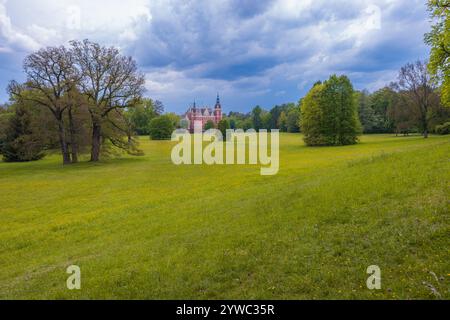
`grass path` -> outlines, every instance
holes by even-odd
[[[0,163],[0,298],[130,298],[134,299],[261,298],[273,299],[338,298],[449,298],[449,249],[450,137],[432,137],[427,140],[417,137],[395,137],[388,135],[363,136],[361,144],[344,147],[308,148],[303,145],[300,135],[284,133],[281,137],[280,172],[275,176],[259,176],[259,166],[174,166],[170,161],[171,142],[152,142],[142,137],[142,146],[146,153],[144,157],[123,157],[98,164],[84,163],[64,168],[60,165],[58,156],[50,156],[38,162],[13,164]],[[82,274],[82,290],[67,291],[65,268],[72,264],[80,265]],[[382,271],[382,290],[370,291],[365,287],[367,265],[379,265]]]

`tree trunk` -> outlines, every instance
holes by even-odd
[[[71,163],[70,155],[68,149],[65,134],[64,122],[63,121],[62,116],[59,116],[57,120],[58,120],[58,133],[61,151],[63,158],[63,165],[66,165]]]
[[[95,162],[99,161],[100,150],[101,142],[101,124],[95,121],[93,122],[92,135],[92,139],[91,156],[91,160],[89,161]]]
[[[427,115],[426,117],[427,113],[426,111],[425,114],[423,118],[423,135],[425,139],[428,138],[428,126]]]
[[[70,139],[71,151],[72,159],[72,163],[77,163],[78,161],[78,155],[77,157],[78,151],[78,145],[76,139],[76,133],[75,126],[73,121],[72,108],[68,108],[69,121]]]
[[[428,118],[428,107],[425,103],[425,106],[423,108],[424,110],[422,115],[423,129],[423,135],[425,139],[428,138]]]

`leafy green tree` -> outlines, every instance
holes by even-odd
[[[420,117],[417,112],[417,109],[410,103],[408,95],[406,92],[399,92],[393,99],[389,107],[388,112],[389,117],[393,122],[396,135],[401,134],[407,135],[411,132],[417,131],[417,126]]]
[[[154,110],[156,114],[157,115],[159,116],[163,114],[164,112],[164,106],[162,102],[158,100],[155,100],[153,103]]]
[[[234,118],[230,118],[229,121],[230,125],[230,129],[236,129],[236,120]]]
[[[394,125],[393,120],[389,118],[388,114],[389,114],[388,110],[391,108],[396,98],[397,93],[393,89],[389,87],[384,87],[371,94],[369,98],[369,106],[373,111],[375,119],[373,123],[373,128],[372,132],[382,133],[393,132],[394,130]]]
[[[174,128],[181,128],[181,117],[178,115],[172,112],[170,113],[164,114],[170,119],[172,123]]]
[[[215,128],[215,124],[212,120],[208,120],[205,124],[204,130],[214,129]]]
[[[332,75],[329,79],[322,84],[317,83],[311,90],[304,99],[302,106],[301,127],[304,134],[304,139],[307,145],[345,145],[357,143],[360,132],[360,124],[358,118],[357,108],[354,97],[354,93],[352,85],[349,79],[345,76],[340,76]]]
[[[299,124],[300,122],[300,112],[299,108],[293,108],[288,112],[286,120],[286,126],[287,132],[294,133],[299,132],[300,130]]]
[[[430,57],[428,67],[430,72],[434,77],[437,82],[442,82],[441,93],[441,100],[443,105],[450,108],[450,27],[450,0],[428,0],[428,9],[432,18],[435,22],[430,33],[425,34],[425,42],[432,47],[431,48]]]
[[[163,115],[156,118],[152,119],[149,126],[150,138],[153,140],[165,140],[170,139],[171,135],[175,128],[173,121],[168,115]]]
[[[325,145],[329,143],[326,138],[325,134],[324,125],[324,114],[322,98],[322,94],[324,85],[320,83],[316,83],[303,99],[301,114],[300,126],[304,135],[304,140],[307,145]]]
[[[251,113],[252,127],[256,130],[258,130],[262,128],[263,127],[262,118],[262,113],[263,111],[260,106],[255,106]]]
[[[224,141],[226,138],[226,130],[231,128],[228,120],[227,119],[223,119],[219,121],[218,126],[218,130],[220,130],[223,136]]]
[[[360,92],[355,92],[355,99],[357,100],[359,119],[361,123],[362,127],[364,133],[372,133],[377,132],[377,128],[379,127],[381,121],[380,121],[370,103],[370,96],[368,92],[364,90]]]
[[[285,111],[282,111],[278,119],[278,128],[279,128],[281,132],[287,132],[287,116]]]
[[[149,129],[150,121],[159,115],[155,109],[154,103],[151,99],[143,98],[141,103],[136,104],[136,106],[127,111],[130,113],[130,117],[131,125],[138,135],[149,135]]]
[[[7,162],[17,162],[32,161],[40,159],[44,156],[44,151],[45,144],[42,137],[39,133],[37,126],[33,126],[33,118],[32,111],[22,105],[17,104],[14,109],[14,113],[8,120],[0,145],[0,152],[3,156],[3,160]]]
[[[275,129],[278,127],[275,125],[272,126],[273,122],[272,113],[268,112],[263,112],[261,119],[262,125],[260,129],[266,129],[268,130]]]

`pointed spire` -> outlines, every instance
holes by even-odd
[[[220,104],[219,92],[218,94],[217,92],[217,97],[216,104]]]

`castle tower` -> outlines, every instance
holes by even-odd
[[[220,101],[219,94],[217,94],[217,97],[215,106],[214,111],[214,116],[215,122],[217,125],[222,118],[222,113]]]

